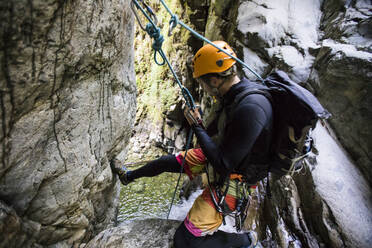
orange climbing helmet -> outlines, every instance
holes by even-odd
[[[211,73],[218,73],[226,71],[236,63],[236,61],[218,49],[208,43],[198,50],[193,59],[193,78],[198,78],[201,76]],[[232,55],[236,57],[235,53],[229,45],[224,41],[214,41],[213,43],[219,47],[225,50]]]

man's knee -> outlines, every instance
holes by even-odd
[[[182,223],[177,229],[175,233],[173,238],[174,246],[176,248],[181,248],[182,246],[182,241],[181,241],[183,238],[182,231],[180,230],[182,225],[184,224]]]
[[[174,243],[174,247],[177,248],[187,248],[192,247],[192,243],[193,238],[196,239],[187,229],[184,224],[184,222],[182,222],[180,226],[177,229],[174,235],[174,239],[173,237]]]

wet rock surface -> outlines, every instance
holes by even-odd
[[[84,247],[87,248],[100,248],[98,247],[113,248],[119,247],[126,248],[171,248],[173,244],[173,236],[176,230],[181,223],[180,221],[155,219],[144,220],[122,224],[121,226],[105,230],[99,234]]]
[[[309,160],[309,166],[304,175],[298,175],[293,178],[281,178],[272,182],[273,196],[270,200],[266,195],[265,187],[260,188],[257,221],[261,224],[249,226],[254,229],[258,227],[258,231],[266,242],[266,246],[294,247],[369,247],[372,243],[370,229],[372,216],[370,212],[371,204],[370,156],[368,155],[371,132],[369,124],[372,120],[370,112],[366,106],[370,104],[370,88],[371,54],[370,50],[372,40],[363,31],[370,21],[371,1],[286,1],[278,3],[270,1],[240,1],[237,16],[236,46],[241,48],[245,61],[262,75],[275,68],[286,71],[292,79],[313,91],[319,98],[321,102],[333,115],[330,121],[331,127],[327,125],[328,133],[320,124],[315,135],[319,141],[319,158]],[[332,135],[338,139],[347,152],[337,142],[333,141]],[[252,74],[246,72],[247,76],[253,79]],[[335,129],[335,135],[330,129]]]
[[[324,33],[324,37],[320,44],[321,47],[316,57],[314,64],[314,69],[311,76],[312,80],[312,85],[316,90],[322,103],[332,112],[334,116],[330,121],[338,137],[345,148],[356,162],[363,174],[372,186],[372,162],[371,158],[372,144],[371,140],[372,128],[370,124],[372,121],[372,112],[370,107],[372,103],[372,86],[370,83],[372,80],[372,46],[371,31],[367,32],[365,30],[370,25],[372,17],[372,5],[371,1],[327,1],[322,5],[323,16],[320,28]]]
[[[0,232],[2,233],[2,237],[6,237],[0,241],[0,247],[27,247],[30,243],[34,242],[42,226],[38,223],[23,219],[19,217],[14,209],[10,207],[6,204],[0,201]],[[12,239],[8,237],[17,237],[16,239]]]
[[[47,246],[70,247],[89,239],[100,231],[115,223],[118,191],[117,181],[113,179],[108,162],[110,158],[123,151],[130,136],[135,113],[135,83],[133,57],[133,17],[129,7],[129,1],[0,1],[1,36],[0,43],[1,78],[0,95],[0,142],[0,178],[1,222],[0,247],[32,247]]]
[[[372,206],[371,198],[372,194],[367,181],[363,178],[360,172],[346,155],[338,142],[334,140],[325,127],[319,125],[315,130],[314,135],[319,153],[314,162],[301,172],[293,177],[271,178],[272,198],[265,197],[262,211],[260,232],[262,236],[269,244],[281,247],[286,247],[291,244],[301,247],[369,247],[372,240],[371,230],[372,216],[369,210]],[[261,187],[261,193],[266,192]],[[265,229],[267,224],[269,230]]]

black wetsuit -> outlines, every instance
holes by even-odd
[[[228,92],[224,95],[222,105],[226,111],[227,117],[223,134],[220,144],[215,144],[211,137],[218,132],[217,124],[218,120],[214,121],[206,130],[197,125],[192,125],[200,145],[209,162],[220,175],[226,175],[234,171],[246,174],[251,173],[246,169],[246,165],[251,163],[260,164],[264,163],[269,151],[272,129],[272,109],[269,99],[260,94],[254,94],[248,95],[241,99],[238,103],[234,102],[238,95],[248,88],[260,88],[261,86],[244,79],[232,86]],[[196,237],[192,235],[182,223],[175,235],[175,244],[176,248],[191,247],[240,247],[249,245],[249,240],[245,234],[232,234],[219,231],[211,235]],[[141,177],[148,177],[155,176],[163,172],[180,172],[180,166],[175,157],[176,156],[164,156],[152,162],[137,170],[131,172],[128,179],[135,179]]]
[[[233,85],[230,89],[224,96],[222,104],[227,113],[227,118],[224,133],[221,141],[219,145],[213,142],[210,135],[216,132],[217,120],[213,122],[208,128],[208,132],[199,126],[194,125],[193,128],[205,156],[216,171],[221,175],[225,175],[234,171],[241,172],[248,175],[250,171],[245,171],[246,165],[251,163],[262,164],[266,162],[269,151],[272,131],[272,109],[271,104],[267,97],[261,94],[251,94],[246,96],[237,103],[233,103],[238,94],[249,88],[256,89],[264,87],[244,79],[240,83]]]
[[[206,130],[196,125],[192,126],[196,135],[203,152],[211,164],[219,174],[223,175],[234,170],[244,172],[245,164],[254,163],[260,164],[264,163],[269,151],[272,128],[272,108],[268,99],[264,96],[260,94],[252,94],[245,97],[235,105],[234,100],[238,94],[248,88],[258,88],[263,86],[252,83],[245,79],[240,82],[232,86],[228,92],[224,95],[222,106],[228,110],[228,119],[225,128],[224,136],[218,146],[210,137],[218,133],[217,126],[218,118],[210,124]],[[130,179],[134,179],[142,177],[150,177],[155,176],[164,172],[180,172],[179,164],[173,155],[168,155],[153,161],[142,167],[137,170],[131,172]]]

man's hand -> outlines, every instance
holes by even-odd
[[[198,105],[195,109],[191,109],[187,106],[186,106],[184,111],[184,115],[190,125],[192,125],[194,124],[203,126],[203,124],[200,112],[200,108]]]

